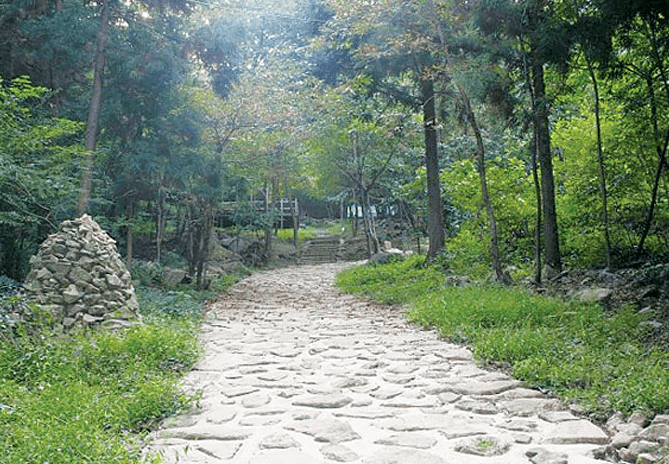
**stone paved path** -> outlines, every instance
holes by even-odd
[[[307,464],[350,462],[365,464],[484,464],[547,463],[596,464],[591,452],[610,440],[601,429],[561,408],[558,402],[529,389],[503,374],[479,369],[467,349],[444,342],[432,331],[424,330],[405,321],[400,310],[363,301],[337,292],[332,283],[335,273],[351,265],[340,263],[275,270],[256,274],[237,284],[230,295],[214,307],[216,317],[205,325],[206,356],[184,380],[187,391],[202,391],[201,407],[192,414],[171,419],[155,435],[147,450],[161,453],[166,463]]]

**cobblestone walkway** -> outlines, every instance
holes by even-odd
[[[424,330],[405,321],[400,310],[366,302],[338,292],[332,284],[335,273],[350,265],[339,263],[274,270],[256,274],[237,284],[230,295],[214,307],[216,317],[205,325],[206,355],[186,378],[185,387],[189,392],[202,391],[201,407],[191,415],[171,419],[155,435],[147,450],[161,453],[166,463],[303,464],[350,462],[365,464],[429,464],[602,463],[592,458],[592,451],[610,440],[601,429],[561,408],[558,402],[529,389],[503,374],[479,369],[467,349],[444,342],[432,331]]]

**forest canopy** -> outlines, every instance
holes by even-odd
[[[372,223],[379,214],[400,214],[412,234],[405,246],[428,239],[428,256],[457,272],[505,279],[510,264],[541,281],[543,271],[556,274],[564,267],[625,267],[644,261],[666,259],[669,248],[669,8],[666,2],[621,2],[613,0],[474,0],[252,0],[0,0],[0,274],[21,281],[40,242],[63,221],[88,211],[115,237],[130,260],[133,240],[148,236],[154,244],[153,261],[163,260],[168,242],[182,251],[193,269],[199,265],[222,204],[263,200],[266,211],[236,216],[237,226],[268,232],[274,227],[271,209],[279,198],[292,198],[336,206],[360,205],[370,253],[378,250],[380,239]]]

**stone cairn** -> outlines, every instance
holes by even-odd
[[[49,236],[41,245],[38,254],[31,258],[31,269],[24,286],[28,296],[32,297],[39,303],[50,307],[54,316],[66,329],[78,325],[99,325],[103,327],[116,328],[131,325],[140,321],[140,317],[137,312],[139,308],[130,274],[121,259],[114,240],[87,214],[76,219],[63,222],[58,232]]]

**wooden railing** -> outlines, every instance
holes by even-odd
[[[267,209],[264,200],[256,200],[249,202],[239,202],[233,201],[220,203],[215,216],[215,222],[220,226],[222,222],[230,219],[240,208],[252,205],[255,210],[259,212],[263,212]],[[292,214],[299,218],[300,211],[299,207],[299,203],[297,199],[281,199],[272,203],[267,207],[271,211],[276,211],[278,214],[278,221],[280,221],[280,227],[283,229],[286,219],[292,220]],[[291,200],[294,210],[291,210]]]

